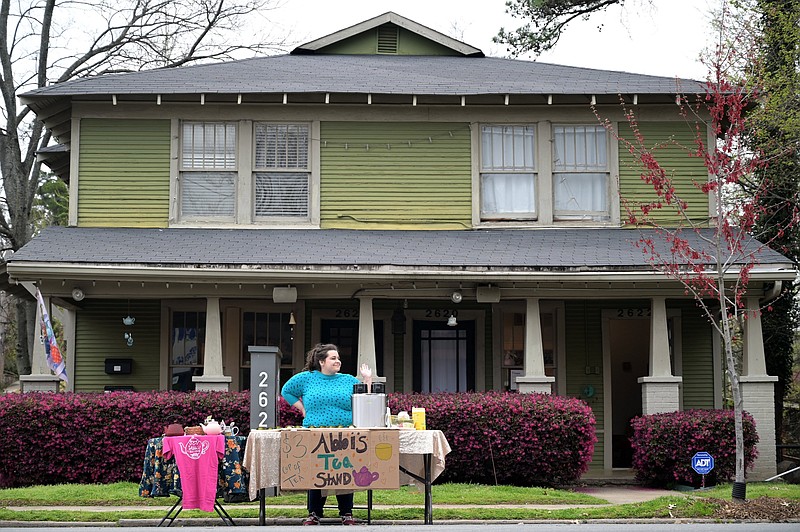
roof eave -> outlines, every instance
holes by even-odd
[[[219,265],[215,267],[192,265],[159,266],[142,264],[126,264],[122,265],[39,262],[14,262],[12,258],[7,267],[11,282],[44,279],[63,279],[111,280],[120,281],[152,277],[160,279],[183,280],[212,279],[219,282],[261,282],[266,279],[313,282],[336,281],[356,282],[406,279],[425,280],[456,280],[489,282],[514,281],[545,282],[551,281],[572,282],[638,282],[675,281],[671,276],[645,267],[585,268],[516,268],[491,266],[453,268],[449,267],[407,267],[392,265],[368,266],[258,265]],[[792,264],[772,264],[759,266],[750,271],[750,279],[756,281],[780,281],[796,279],[797,273]],[[732,268],[726,275],[726,279],[735,280],[739,271]]]

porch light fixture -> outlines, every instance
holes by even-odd
[[[454,291],[451,295],[451,301],[456,304],[460,303],[463,299],[462,293],[458,291]]]
[[[458,325],[457,320],[455,315],[451,314],[448,319],[447,321],[447,325],[451,327],[454,327]]]
[[[71,293],[73,300],[77,301],[81,301],[85,298],[85,294],[81,288],[77,287],[74,287]]]
[[[290,287],[273,287],[273,299],[274,303],[295,303],[297,300],[297,288],[289,286]]]
[[[490,286],[481,286],[477,287],[476,294],[476,299],[478,303],[498,303],[500,300],[500,288],[489,285]]]

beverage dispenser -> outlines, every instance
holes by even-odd
[[[373,383],[371,393],[367,393],[367,384],[359,383],[354,385],[352,399],[353,425],[358,428],[365,428],[386,427],[387,400],[384,383]]]

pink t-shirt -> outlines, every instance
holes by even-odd
[[[190,436],[163,437],[163,457],[167,459],[174,455],[180,475],[183,496],[182,505],[183,509],[198,509],[209,512],[213,511],[217,490],[218,468],[219,459],[224,456],[225,444],[225,437],[221,435],[188,435]]]

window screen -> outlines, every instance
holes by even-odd
[[[536,213],[535,130],[534,126],[515,125],[486,125],[481,127],[481,218],[485,220],[496,220],[535,219]]]
[[[587,219],[601,221],[609,219],[608,173],[608,160],[606,131],[603,126],[576,125],[572,126],[553,126],[553,173],[554,217],[560,220],[574,220]]]

